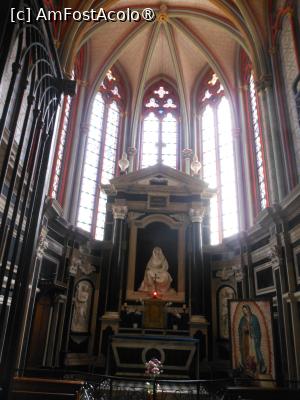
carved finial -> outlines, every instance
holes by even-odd
[[[123,152],[122,157],[118,162],[118,164],[120,168],[122,173],[126,173],[125,172],[129,165],[129,160],[128,160],[126,152]]]
[[[197,154],[194,154],[192,163],[191,164],[191,169],[193,173],[193,175],[198,175],[198,174],[200,170],[202,165],[201,164],[199,160],[198,161],[198,157]]]

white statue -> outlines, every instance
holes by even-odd
[[[74,308],[71,326],[71,330],[74,332],[87,333],[89,330],[89,321],[91,302],[92,292],[93,288],[90,282],[85,280],[81,280],[77,285],[75,296]]]
[[[160,247],[155,247],[153,250],[152,255],[150,259],[147,264],[144,276],[144,279],[138,291],[151,292],[155,290],[160,293],[164,293],[175,290],[170,288],[172,280],[172,278],[168,271],[169,267],[168,263]]]
[[[219,333],[221,338],[225,339],[229,339],[229,318],[228,305],[228,301],[235,298],[235,293],[234,289],[229,286],[226,286],[222,287],[219,293]]]

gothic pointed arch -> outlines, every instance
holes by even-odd
[[[160,163],[167,165],[173,168],[179,168],[180,140],[179,130],[180,108],[179,96],[174,86],[169,83],[166,79],[160,78],[152,83],[147,89],[144,94],[142,108],[142,119],[140,139],[140,150],[139,167],[143,168]]]
[[[118,174],[117,162],[121,156],[122,143],[124,139],[122,135],[124,119],[124,110],[126,106],[126,97],[124,88],[124,84],[115,66],[107,71],[106,75],[98,90],[94,96],[88,127],[87,139],[85,147],[84,161],[82,171],[81,186],[76,225],[91,234],[91,236],[99,240],[103,240],[104,236],[104,229],[106,210],[106,195],[102,189],[103,185],[108,184],[111,179]]]
[[[214,245],[220,243],[225,238],[237,233],[239,229],[237,196],[236,173],[234,147],[232,131],[232,119],[230,105],[228,99],[226,98],[224,89],[217,75],[210,68],[206,74],[205,74],[199,87],[197,99],[198,125],[198,134],[199,152],[202,164],[202,177],[204,181],[208,183],[211,188],[217,189],[216,196],[210,202],[209,224],[210,226],[210,244]]]

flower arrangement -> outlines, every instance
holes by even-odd
[[[155,378],[163,372],[163,367],[161,361],[156,358],[152,358],[151,360],[145,363],[145,369],[146,367],[145,373]]]

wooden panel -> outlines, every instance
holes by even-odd
[[[61,380],[51,379],[32,378],[20,377],[14,378],[13,394],[12,398],[16,400],[39,399],[44,399],[42,400],[51,399],[61,400],[70,399],[74,399],[74,400],[78,398],[78,392],[83,383],[82,381]]]
[[[157,299],[150,299],[144,301],[144,320],[143,322],[144,328],[149,328],[164,329],[165,327],[165,302]]]

